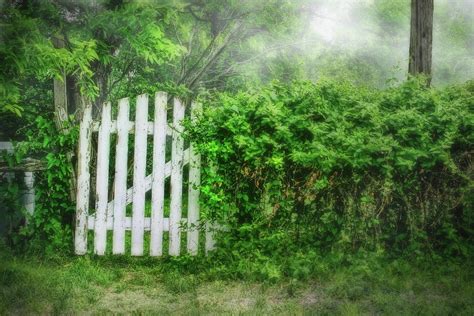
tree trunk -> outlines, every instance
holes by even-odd
[[[62,74],[63,80],[54,79],[54,94],[55,116],[55,121],[57,127],[60,131],[65,128],[65,123],[68,119],[68,115],[76,114],[80,101],[80,97],[76,82],[76,80],[73,76],[69,76],[63,72]],[[53,45],[57,48],[65,48],[65,42],[63,38],[57,36],[53,38]]]
[[[63,131],[65,129],[65,125],[68,119],[67,101],[67,94],[66,77],[65,73],[62,74],[63,80],[60,80],[55,78],[53,83],[54,89],[54,114],[55,122],[56,126],[59,131]],[[64,48],[64,40],[57,37],[53,37],[53,43],[56,48]]]
[[[55,78],[53,83],[54,95],[54,104],[55,110],[54,112],[55,124],[59,132],[65,134],[69,132],[67,128],[68,114],[72,114],[76,111],[75,102],[76,98],[77,100],[75,82],[72,78],[68,79],[65,73],[63,73],[63,81]],[[77,185],[76,180],[76,175],[73,163],[74,152],[69,152],[66,154],[68,162],[72,167],[72,174],[70,180],[70,200],[75,203]],[[53,37],[53,45],[57,48],[61,48],[65,47],[64,39],[57,37]],[[67,87],[69,83],[71,86]]]
[[[432,44],[433,22],[433,13],[434,7],[433,0],[411,0],[411,23],[410,38],[409,61],[409,75],[415,75],[422,74],[426,76],[428,85],[430,84],[431,78],[432,56]]]

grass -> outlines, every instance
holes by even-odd
[[[186,314],[302,314],[352,315],[368,314],[407,315],[411,314],[424,315],[474,315],[474,270],[471,263],[467,266],[449,263],[418,267],[401,260],[375,266],[361,265],[335,268],[317,277],[303,281],[284,279],[277,282],[234,280],[226,280],[202,274],[191,274],[170,268],[169,261],[146,258],[108,257],[104,258],[88,257],[78,257],[55,259],[43,259],[15,256],[3,249],[0,261],[0,314],[103,313]]]

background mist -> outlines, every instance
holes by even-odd
[[[302,78],[316,80],[322,77],[349,80],[357,84],[384,87],[390,83],[402,80],[407,77],[410,27],[410,0],[311,0],[300,4],[298,20],[293,31],[281,37],[261,37],[250,46],[256,56],[251,58],[251,63],[243,62],[241,70],[264,82],[272,80],[276,78],[283,81],[290,81],[295,78]],[[440,86],[462,82],[474,78],[474,0],[435,0],[433,47],[433,86]]]

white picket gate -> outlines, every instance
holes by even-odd
[[[150,231],[150,256],[159,256],[163,254],[163,232],[169,232],[169,255],[176,256],[180,254],[181,242],[181,234],[184,230],[187,234],[187,251],[192,255],[197,255],[199,246],[199,207],[200,157],[194,150],[192,144],[184,151],[183,128],[182,123],[185,113],[185,107],[178,98],[173,98],[173,117],[172,126],[168,128],[167,117],[167,93],[159,92],[155,94],[154,107],[154,121],[148,122],[148,95],[137,96],[135,121],[129,121],[129,98],[121,99],[118,103],[118,113],[116,121],[112,119],[110,102],[103,105],[100,122],[93,122],[91,106],[85,108],[80,127],[78,158],[78,175],[75,238],[75,252],[79,255],[87,253],[87,242],[88,230],[94,230],[94,253],[103,256],[106,252],[108,230],[113,230],[112,247],[112,254],[125,254],[126,242],[126,230],[131,230],[131,256],[144,256],[144,236],[146,231]],[[91,140],[93,132],[98,132],[97,152],[95,213],[89,215],[90,185]],[[109,170],[110,136],[113,132],[117,134],[115,161],[115,174],[113,184],[113,200],[109,202]],[[182,218],[183,174],[184,164],[189,164],[188,207],[188,218]],[[130,132],[134,137],[133,187],[127,189],[128,145]],[[147,135],[153,135],[153,161],[152,174],[146,176],[147,148]],[[170,218],[164,218],[165,188],[165,180],[170,176]],[[151,217],[145,217],[145,193],[151,189]],[[206,229],[205,239],[206,251],[211,250],[214,244],[212,231]],[[165,161],[167,135],[172,136],[171,161]],[[191,119],[195,119],[199,106],[192,102],[191,111]],[[132,202],[132,217],[126,217],[126,206]]]

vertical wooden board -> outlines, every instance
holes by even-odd
[[[133,192],[132,221],[132,237],[131,254],[134,256],[139,256],[143,255],[144,235],[144,220],[145,198],[145,178],[146,166],[147,144],[148,110],[148,95],[141,95],[137,97],[135,126],[134,161]]]
[[[78,255],[84,255],[87,251],[87,219],[89,207],[90,181],[90,177],[89,166],[91,154],[92,115],[92,108],[90,104],[86,104],[80,126],[78,150],[78,183],[77,188],[75,232],[75,253]]]
[[[103,105],[101,120],[101,124],[99,129],[98,138],[97,164],[96,197],[96,207],[94,243],[94,249],[96,254],[104,256],[106,248],[107,230],[106,224],[107,216],[108,192],[109,160],[110,144],[111,109],[111,104],[108,102]]]
[[[170,236],[169,253],[172,256],[178,256],[180,253],[180,225],[182,206],[182,192],[183,170],[183,150],[184,142],[182,137],[183,127],[181,123],[184,117],[185,107],[177,98],[174,99],[173,114],[172,150],[171,162],[170,199],[170,209],[169,238]]]
[[[129,124],[129,102],[128,98],[119,100],[119,109],[117,119],[117,136],[115,170],[115,179],[113,213],[113,254],[125,254],[125,227],[126,203],[127,181],[128,144]]]
[[[165,166],[167,123],[167,93],[158,92],[155,97],[154,131],[153,146],[152,197],[151,224],[150,249],[150,256],[158,256],[162,255],[163,233],[163,221],[164,199],[165,171]]]
[[[199,196],[200,174],[201,156],[196,152],[192,143],[191,142],[189,152],[189,175],[188,198],[188,221],[187,244],[187,251],[192,255],[198,255],[199,235],[199,231],[198,227],[199,221]],[[193,102],[191,105],[191,120],[196,121],[198,113],[200,112],[200,105]]]

